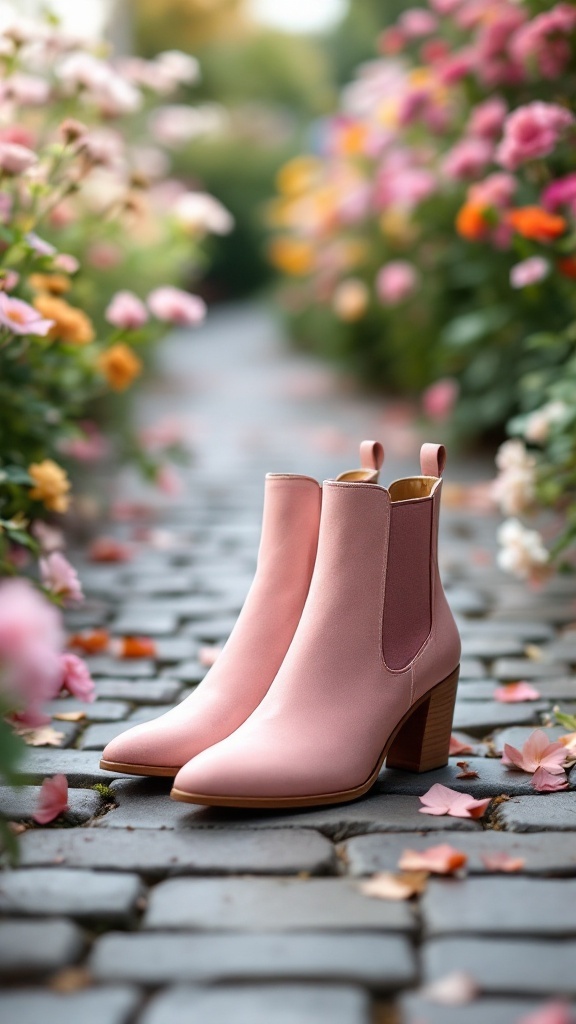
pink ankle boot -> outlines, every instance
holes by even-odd
[[[389,766],[421,772],[447,764],[461,642],[439,578],[437,559],[438,519],[445,452],[442,446],[424,444],[421,457],[422,476],[398,480],[388,488],[361,482],[329,481],[324,484],[318,550],[309,594],[296,634],[278,674],[259,706],[237,731],[190,761],[177,775],[171,795],[178,800],[207,805],[281,808],[344,802],[365,794],[375,781],[385,758]]]
[[[322,491],[318,483],[310,477],[285,474],[270,474],[266,477],[262,535],[255,577],[235,627],[217,661],[194,692],[179,705],[151,722],[137,725],[114,739],[104,749],[100,765],[103,769],[132,774],[174,777],[188,760],[231,734],[243,723],[259,704],[279,670],[296,630],[308,593],[316,556]],[[360,445],[361,468],[342,474],[342,479],[376,482],[384,457],[383,447],[377,442],[365,441]]]

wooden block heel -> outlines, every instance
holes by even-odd
[[[394,738],[387,755],[386,761],[387,767],[417,772],[425,772],[445,766],[448,762],[451,731],[459,673],[459,666],[453,673],[431,690],[427,699],[417,706],[401,727]]]

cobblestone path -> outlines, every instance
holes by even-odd
[[[554,992],[576,997],[576,792],[535,795],[525,774],[507,771],[493,755],[508,741],[518,746],[555,704],[576,711],[576,602],[573,584],[558,580],[540,597],[496,573],[491,558],[495,521],[462,508],[454,499],[454,483],[489,471],[481,465],[448,466],[442,549],[443,573],[463,637],[464,653],[455,728],[472,746],[477,779],[458,780],[456,764],[421,777],[385,769],[371,795],[351,805],[292,813],[219,812],[169,801],[167,781],[116,777],[98,770],[101,747],[128,725],[160,713],[183,697],[204,675],[198,648],[225,640],[249,585],[257,550],[263,474],[267,469],[310,473],[322,479],[356,463],[356,444],[363,436],[382,438],[390,449],[384,479],[417,469],[401,411],[362,398],[323,367],[281,349],[266,312],[240,307],[213,314],[209,326],[195,336],[176,336],[167,347],[162,375],[139,401],[142,424],[165,414],[190,416],[197,459],[186,473],[186,493],[160,505],[151,543],[142,541],[131,563],[101,567],[75,557],[89,600],[68,618],[70,629],[105,624],[114,634],[149,634],[158,644],[153,661],[90,657],[99,699],[89,707],[71,699],[54,702],[53,711],[86,710],[86,720],[53,724],[67,736],[65,749],[31,748],[24,769],[29,785],[19,793],[1,792],[0,807],[10,819],[28,821],[39,783],[46,774],[65,772],[72,788],[66,827],[31,828],[20,835],[21,865],[0,878],[0,971],[6,983],[0,1002],[2,1024],[380,1024],[401,1020],[406,1024],[513,1024]],[[419,901],[391,902],[367,897],[358,890],[362,876],[395,869],[403,848],[422,849],[447,840],[470,856],[464,879],[432,879]],[[484,821],[421,815],[418,797],[436,781],[481,797],[504,795]],[[422,992],[425,984],[462,970],[475,978],[480,997],[465,1007],[434,1004]],[[492,697],[498,680],[534,681],[542,699],[522,704],[498,704]],[[514,876],[490,873],[481,858],[497,850],[524,857],[524,870]],[[120,498],[139,499],[138,485],[129,477],[117,482]],[[125,539],[134,535],[134,523],[116,523],[102,531]]]

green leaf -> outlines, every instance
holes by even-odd
[[[480,310],[460,316],[449,322],[442,332],[442,339],[445,344],[454,347],[463,347],[480,340],[492,332],[500,329],[510,320],[510,312],[506,307],[496,306],[485,310]]]
[[[4,466],[0,471],[0,482],[7,481],[11,483],[31,485],[33,481],[28,472],[20,466],[8,465],[10,466]]]
[[[555,716],[558,723],[563,726],[569,731],[576,731],[576,715],[572,715],[563,713],[555,710]]]

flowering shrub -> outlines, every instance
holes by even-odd
[[[560,507],[561,518],[551,552],[538,533],[513,520],[502,530],[502,564],[524,578],[541,579],[576,536],[576,301],[576,175],[573,170],[576,119],[572,108],[576,9],[572,4],[525,0],[430,0],[425,7],[407,10],[379,39],[381,57],[361,68],[356,80],[344,90],[340,112],[317,132],[317,152],[288,163],[278,177],[279,198],[271,205],[270,220],[276,232],[269,255],[286,279],[281,294],[298,338],[346,358],[373,383],[385,388],[422,393],[424,412],[436,421],[453,417],[459,433],[487,433],[505,424],[518,439],[501,451],[496,491],[506,513],[513,517],[543,506]]]
[[[65,651],[60,608],[83,601],[81,581],[62,552],[66,541],[60,523],[74,502],[73,476],[68,475],[75,461],[95,463],[109,453],[106,416],[111,395],[122,396],[142,373],[149,351],[170,325],[198,326],[206,312],[203,300],[176,286],[197,276],[204,262],[201,243],[209,232],[223,233],[232,229],[228,212],[212,197],[168,178],[170,159],[159,128],[171,113],[164,99],[197,80],[196,60],[178,52],[162,53],[154,61],[110,59],[101,45],[92,47],[66,35],[52,19],[36,23],[14,15],[0,24],[0,435],[0,576],[14,576],[24,569],[31,578],[0,582],[0,780],[11,782],[23,741],[14,731],[36,730],[46,722],[42,703],[65,691],[84,701],[94,700],[94,686],[84,661]],[[170,475],[165,455],[176,455],[179,441],[173,430],[151,424],[140,461],[162,487]],[[58,807],[66,804],[63,786],[54,782]],[[116,434],[114,452],[123,445]],[[192,119],[195,109],[183,106]]]

